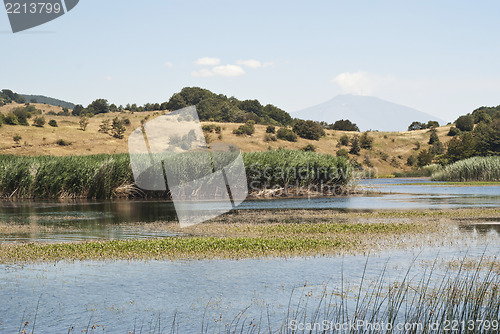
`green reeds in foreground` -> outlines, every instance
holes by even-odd
[[[129,154],[106,155],[70,156],[65,157],[43,156],[29,157],[6,155],[0,155],[0,197],[7,198],[23,198],[42,199],[65,198],[86,198],[107,199],[116,197],[147,196],[154,194],[142,191],[134,186],[134,180],[130,164]],[[284,150],[279,150],[271,152],[243,153],[243,158],[246,166],[247,182],[250,190],[263,189],[275,187],[296,187],[319,186],[345,186],[351,178],[351,167],[345,159],[311,152]],[[188,168],[184,168],[187,178],[192,178],[193,170]],[[159,195],[169,198],[168,191]]]
[[[439,181],[500,181],[500,156],[493,156],[491,157],[475,157],[464,160],[458,161],[432,174],[432,180]]]

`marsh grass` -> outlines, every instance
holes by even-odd
[[[7,155],[0,155],[0,197],[7,198],[34,199],[65,199],[72,198],[105,199],[120,197],[160,197],[169,198],[169,192],[153,192],[143,191],[135,186],[128,153],[108,155],[66,156],[62,157],[48,156],[39,156],[31,157]],[[313,186],[317,190],[319,186],[340,187],[346,187],[352,177],[351,166],[343,159],[320,153],[285,150],[277,150],[268,152],[242,153],[246,168],[248,186],[252,192],[275,187],[308,187]],[[191,168],[182,168],[187,178],[192,178],[195,171]],[[194,162],[193,166],[199,165]]]
[[[475,157],[455,162],[432,174],[432,180],[439,181],[457,181],[461,182],[474,181],[493,181],[497,182],[500,181],[500,156],[492,156],[490,157]]]

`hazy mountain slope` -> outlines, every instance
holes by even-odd
[[[21,94],[26,100],[28,102],[38,103],[51,105],[54,106],[60,106],[65,108],[72,109],[74,108],[75,104],[65,101],[53,98],[40,95],[29,95]]]
[[[348,119],[357,124],[360,130],[401,131],[407,130],[408,126],[414,121],[426,122],[430,120],[436,120],[443,126],[446,122],[436,117],[409,107],[404,106],[383,100],[375,97],[351,95],[339,95],[334,98],[321,104],[292,113],[293,117],[333,123],[340,119]]]

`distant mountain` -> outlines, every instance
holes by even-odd
[[[73,103],[53,98],[40,95],[27,95],[21,94],[26,100],[28,102],[35,103],[39,103],[46,104],[54,106],[60,106],[64,108],[72,109],[76,106]]]
[[[347,95],[339,95],[334,98],[321,104],[292,113],[292,117],[320,121],[324,121],[328,123],[333,123],[338,120],[343,119],[348,119],[357,124],[361,131],[371,130],[390,131],[405,131],[413,121],[427,122],[430,120],[436,120],[443,126],[446,122],[432,115],[417,110],[412,108],[390,102],[374,97],[369,96]]]

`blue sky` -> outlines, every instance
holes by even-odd
[[[12,34],[5,11],[0,11],[0,57],[1,63],[0,86],[22,93],[46,95],[86,105],[96,98],[105,98],[116,104],[162,102],[185,86],[198,86],[241,99],[254,98],[279,106],[291,112],[323,102],[341,93],[371,95],[418,109],[449,121],[482,105],[500,105],[500,19],[500,2],[494,1],[263,1],[155,1],[81,0],[78,6],[60,18],[26,32]]]

